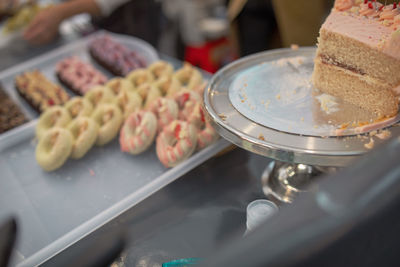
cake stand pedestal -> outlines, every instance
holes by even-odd
[[[315,96],[310,82],[315,52],[315,47],[296,50],[285,49],[273,50],[252,55],[238,60],[223,68],[212,77],[204,93],[204,105],[211,123],[220,135],[234,144],[249,151],[271,158],[276,160],[267,166],[262,176],[262,184],[264,193],[284,202],[291,202],[298,193],[306,189],[310,182],[325,173],[333,172],[338,168],[347,166],[354,160],[369,151],[372,145],[376,146],[385,141],[368,133],[358,134],[350,131],[341,136],[335,136],[332,131],[340,122],[334,122],[335,117],[330,116],[338,113],[336,105],[331,113],[327,117],[322,108],[315,104]],[[392,121],[392,125],[384,125],[394,135],[400,135],[400,127],[395,127]],[[261,108],[268,105],[268,109]],[[333,103],[324,103],[328,106]]]

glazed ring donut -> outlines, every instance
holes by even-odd
[[[95,110],[92,115],[92,117],[99,126],[98,135],[96,141],[96,145],[101,146],[106,144],[112,140],[118,133],[121,125],[123,121],[123,116],[121,111],[117,105],[109,103],[99,104]]]
[[[162,97],[162,93],[160,89],[152,84],[143,84],[137,88],[137,91],[144,101],[143,107],[145,108],[149,108],[150,104],[154,101],[161,97]]]
[[[40,116],[36,128],[36,136],[39,141],[43,135],[45,132],[54,127],[59,127],[63,128],[66,127],[71,120],[71,118],[67,109],[61,106],[54,106],[49,108]]]
[[[106,87],[110,88],[113,92],[116,97],[121,91],[125,91],[130,92],[135,91],[135,89],[132,83],[128,80],[124,78],[118,77],[112,79],[105,84]]]
[[[157,128],[157,120],[155,115],[151,112],[142,110],[132,113],[127,119],[122,127],[119,140],[121,149],[123,152],[127,152],[135,155],[143,152],[148,149],[153,142],[156,134]]]
[[[187,90],[182,90],[182,91],[175,95],[175,100],[178,105],[179,111],[179,113],[178,118],[184,120],[187,118],[187,117],[192,111],[196,103],[201,103],[202,99],[200,95],[197,92],[188,90],[186,89]]]
[[[87,117],[78,117],[71,122],[68,126],[68,130],[71,132],[74,139],[72,150],[70,157],[74,159],[78,159],[83,157],[89,150],[93,146],[96,141],[99,129],[99,125],[91,118]]]
[[[185,87],[190,90],[192,90],[202,82],[202,76],[200,72],[191,65],[186,63],[183,67],[175,72],[174,75],[179,81],[181,84],[181,86]]]
[[[91,104],[96,108],[98,104],[107,103],[111,103],[115,101],[115,96],[112,90],[107,87],[99,85],[98,86],[94,86],[90,91],[85,94],[84,98],[85,98],[90,101]]]
[[[133,84],[134,88],[138,88],[140,85],[148,83],[152,83],[154,80],[153,76],[147,69],[139,68],[140,69],[136,69],[128,74],[126,78]]]
[[[187,113],[182,113],[184,120],[193,125],[197,128],[198,132],[197,133],[197,149],[200,150],[215,142],[219,137],[218,133],[215,130],[205,116],[203,108],[200,103],[196,103],[196,104],[186,110]]]
[[[172,97],[179,92],[182,88],[179,81],[174,77],[161,77],[161,78],[157,80],[154,84],[154,86],[156,86],[161,91],[162,95],[169,97]]]
[[[156,149],[157,155],[161,163],[166,167],[173,167],[177,165],[181,162],[189,158],[194,151],[197,143],[196,130],[195,126],[187,122],[178,120],[173,120],[170,124],[166,126],[158,136],[156,140]]]
[[[69,112],[70,115],[72,119],[83,116],[87,117],[90,116],[93,111],[93,107],[92,103],[88,100],[84,98],[77,96],[78,97],[74,97],[67,102],[64,106]]]
[[[159,98],[151,104],[149,108],[149,110],[153,112],[156,115],[157,119],[157,125],[158,131],[162,131],[163,128],[167,125],[174,120],[178,119],[178,112],[179,114],[178,106],[174,100],[169,98]]]
[[[129,91],[131,92],[125,91],[121,91],[117,97],[117,102],[122,112],[124,118],[126,118],[132,113],[142,108],[142,99],[138,92],[134,91]]]
[[[58,127],[54,127],[45,133],[39,142],[36,148],[35,154],[37,163],[46,171],[52,171],[57,169],[63,165],[66,161],[71,153],[73,145],[73,137],[69,130]]]
[[[153,75],[155,81],[163,77],[171,77],[174,71],[174,70],[173,66],[169,63],[165,61],[160,60],[151,64],[148,68],[149,72]]]

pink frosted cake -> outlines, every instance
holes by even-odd
[[[316,88],[323,92],[340,98],[363,109],[374,112],[379,118],[392,117],[398,113],[398,97],[400,93],[400,8],[397,3],[384,6],[377,1],[357,0],[336,0],[334,7],[321,28],[313,76],[313,82]]]

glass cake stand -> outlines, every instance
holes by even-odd
[[[321,174],[334,171],[338,168],[343,167],[381,143],[390,135],[399,135],[400,127],[396,127],[399,116],[374,127],[358,127],[375,115],[363,112],[354,106],[350,106],[331,96],[320,93],[311,85],[311,76],[313,69],[313,59],[316,51],[315,47],[307,47],[296,50],[286,49],[272,50],[255,54],[236,61],[223,68],[214,75],[204,93],[204,105],[211,122],[221,136],[238,146],[255,153],[274,159],[266,168],[262,177],[263,191],[283,202],[291,202],[296,194],[305,189],[309,182]]]

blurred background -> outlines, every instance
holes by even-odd
[[[161,53],[189,62],[211,73],[237,58],[264,50],[288,46],[295,44],[302,46],[313,46],[316,42],[319,28],[333,4],[333,0],[312,0],[302,1],[280,0],[127,0],[106,1],[92,0],[53,1],[48,0],[0,0],[1,33],[0,54],[5,60],[0,67],[4,69],[10,56],[18,57],[22,53],[37,54],[58,42],[69,42],[99,29],[105,29],[113,32],[136,36],[149,42]],[[88,3],[92,1],[100,7],[100,12],[77,10],[71,13],[67,9],[57,8],[67,3],[76,2]],[[38,17],[59,29],[59,34],[52,36],[33,36],[37,31]]]

